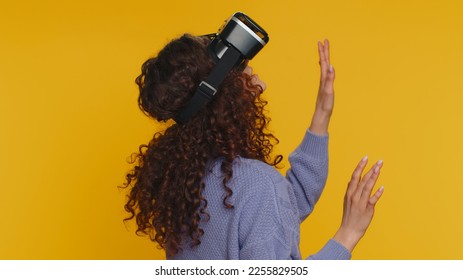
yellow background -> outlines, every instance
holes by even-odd
[[[270,33],[270,42],[250,64],[268,86],[266,94],[272,119],[271,128],[281,141],[276,151],[287,156],[298,143],[310,121],[318,86],[317,41],[329,38],[332,44],[332,61],[337,73],[335,110],[330,128],[330,170],[326,190],[314,212],[302,227],[301,249],[304,256],[316,252],[335,232],[340,223],[344,191],[354,166],[366,154],[373,160],[383,159],[385,163],[379,183],[385,190],[370,228],[353,253],[353,259],[463,259],[463,202],[462,150],[463,88],[462,77],[463,54],[463,5],[458,0],[318,1],[63,1],[2,1],[0,11],[0,118],[1,124],[0,159],[0,259],[163,259],[163,254],[149,239],[135,236],[133,223],[123,225],[125,193],[118,188],[130,166],[125,160],[142,143],[146,143],[155,131],[155,125],[136,108],[137,90],[134,81],[142,63],[170,40],[186,32],[201,34],[214,32],[237,9],[248,14]]]

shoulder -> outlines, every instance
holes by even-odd
[[[241,157],[237,157],[233,163],[233,171],[238,175],[242,174],[246,176],[249,172],[249,175],[254,175],[251,177],[263,177],[271,180],[276,177],[281,177],[281,174],[272,166],[264,162],[258,160],[245,158]]]
[[[251,159],[238,156],[233,162],[232,169],[233,171],[232,180],[236,179],[237,180],[249,182],[252,181],[273,181],[281,179],[282,175],[272,166],[264,162],[255,159]],[[213,175],[217,177],[222,178],[221,165],[224,159],[216,159],[210,166],[210,170]]]
[[[229,182],[229,186],[232,187],[234,193],[239,192],[246,196],[248,195],[265,192],[269,193],[273,193],[276,185],[281,183],[285,178],[272,166],[264,162],[258,160],[241,157],[237,157],[233,162],[232,169],[233,174]],[[221,170],[221,165],[224,159],[215,159],[209,166],[210,176],[221,182],[224,176]]]

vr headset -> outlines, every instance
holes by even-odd
[[[205,35],[213,38],[208,47],[209,52],[216,61],[216,65],[206,79],[202,81],[191,99],[183,109],[178,113],[174,119],[178,124],[184,124],[190,119],[213,98],[222,82],[228,74],[233,68],[250,60],[264,47],[269,40],[268,34],[256,23],[250,18],[243,13],[237,12],[231,16],[219,30],[216,34]]]

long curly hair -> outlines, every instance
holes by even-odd
[[[223,203],[225,208],[234,209],[228,201],[234,191],[227,185],[233,174],[232,163],[238,156],[262,161],[275,166],[282,160],[281,154],[272,159],[271,153],[274,145],[279,140],[266,130],[270,119],[264,115],[264,106],[268,103],[261,98],[262,88],[251,81],[252,77],[235,68],[228,75],[219,88],[214,99],[185,124],[172,124],[163,131],[155,133],[149,144],[143,144],[132,159],[133,169],[127,173],[123,187],[129,187],[128,200],[124,208],[130,215],[125,221],[136,218],[138,235],[147,235],[164,249],[168,257],[177,254],[184,243],[190,239],[192,246],[198,246],[204,231],[200,227],[200,220],[207,221],[211,214],[206,211],[207,201],[202,194],[205,187],[203,180],[208,162],[218,158],[222,158],[221,170],[224,175],[223,183],[224,191]],[[166,122],[177,114],[193,95],[200,82],[207,77],[215,64],[207,49],[210,39],[205,37],[196,37],[186,34],[168,43],[155,57],[147,60],[142,66],[141,73],[136,79],[136,83],[139,87],[138,105],[144,113],[160,122]]]

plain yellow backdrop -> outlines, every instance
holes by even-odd
[[[250,64],[268,86],[266,94],[272,119],[270,128],[282,141],[275,150],[286,157],[299,142],[310,121],[318,86],[317,41],[329,37],[332,47],[332,62],[336,70],[336,102],[330,130],[330,170],[326,189],[314,212],[302,226],[301,247],[303,257],[316,252],[335,232],[341,221],[343,195],[353,168],[365,154],[372,160],[383,159],[385,164],[378,185],[385,185],[385,191],[368,232],[354,251],[353,259],[463,259],[463,202],[462,150],[463,88],[461,68],[463,64],[463,3],[457,0],[285,1],[62,1],[2,1],[0,12],[0,116],[1,126],[0,149],[0,214],[0,259],[159,259],[165,256],[148,238],[135,236],[133,223],[123,224],[125,192],[118,189],[130,167],[125,159],[143,143],[149,141],[157,126],[137,109],[137,89],[134,81],[144,60],[155,54],[170,40],[184,33],[201,34],[214,32],[235,11],[244,11],[270,33],[270,42]]]

